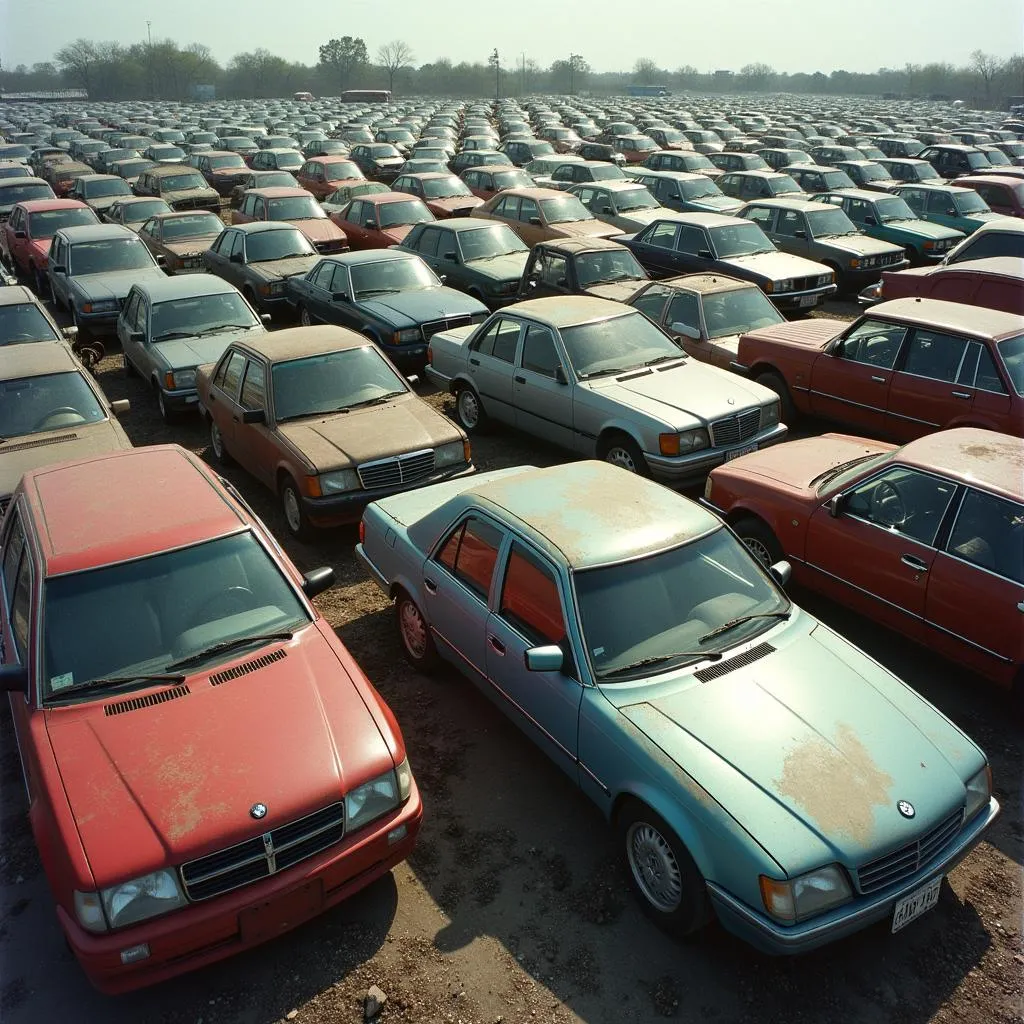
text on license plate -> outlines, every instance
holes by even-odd
[[[742,456],[757,451],[757,445],[755,444],[736,449],[726,452],[725,456],[725,460],[728,461]]]
[[[898,902],[894,908],[892,926],[892,933],[896,932],[915,919],[935,907],[938,903],[943,876],[940,875]]]
[[[799,300],[799,307],[805,307],[814,306],[817,302],[817,295],[807,295],[805,296],[801,296]]]

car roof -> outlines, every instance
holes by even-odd
[[[402,250],[384,249],[367,249],[365,250],[357,250],[325,256],[323,259],[346,266],[360,265],[366,263],[416,258],[416,254]]]
[[[866,314],[870,317],[877,316],[911,322],[936,329],[943,329],[998,340],[1008,337],[1024,334],[1024,315],[1012,313],[961,303],[928,298],[911,297],[890,300],[873,306]]]
[[[496,226],[496,222],[480,218],[461,217],[447,218],[434,222],[423,222],[427,226],[439,229],[446,229],[458,232],[468,230],[482,230],[491,229]],[[406,193],[405,197],[409,198]]]
[[[894,191],[897,193],[906,188],[921,189],[928,191],[940,191],[961,194],[972,191],[966,187],[954,185],[948,181],[941,181],[929,180],[921,182],[906,182],[900,183]]]
[[[122,180],[118,175],[94,173],[92,174],[80,175],[77,180],[80,182],[86,181],[105,180]]]
[[[388,191],[390,192],[372,193],[354,197],[352,201],[368,202],[374,205],[381,204],[386,204],[396,202],[415,202],[420,201],[419,197],[408,194],[410,193]]]
[[[362,348],[373,345],[367,337],[348,328],[332,325],[315,325],[308,327],[292,327],[270,333],[266,332],[240,338],[234,344],[236,348],[245,349],[261,356],[273,364],[307,356],[348,349]]]
[[[833,204],[795,197],[779,197],[777,198],[751,200],[748,205],[752,206],[787,209],[805,212],[824,210],[833,210],[837,209]]]
[[[962,261],[937,267],[930,273],[937,274],[944,274],[957,271],[996,276],[1003,276],[1015,279],[1024,283],[1024,257],[1014,256],[996,256],[979,259]]]
[[[574,187],[597,189],[605,189],[614,192],[620,191],[642,189],[646,187],[641,182],[630,179],[609,179],[592,182],[583,182],[577,183]]]
[[[0,188],[17,187],[22,187],[31,184],[47,186],[50,184],[43,179],[32,175],[27,175],[20,177],[13,177],[0,179]]]
[[[683,288],[704,294],[753,288],[757,288],[756,284],[727,276],[723,274],[712,274],[702,273],[684,275],[650,282],[674,288]]]
[[[532,468],[486,481],[464,493],[483,508],[498,509],[526,525],[548,548],[560,553],[571,568],[580,570],[640,557],[683,544],[722,526],[716,516],[696,503],[648,479],[632,475],[601,461],[587,460],[540,469]]]
[[[300,230],[294,224],[288,221],[255,221],[257,222],[239,223],[224,226],[226,230],[233,230],[242,232],[245,234],[272,231],[282,231],[287,230],[296,231]]]
[[[3,358],[0,362],[0,379],[8,380],[68,371],[82,371],[82,366],[65,343],[57,340],[5,346]]]
[[[59,233],[71,244],[116,239],[137,239],[138,235],[122,225],[114,224],[95,224],[74,226],[60,229]]]
[[[271,187],[257,188],[246,190],[248,194],[255,194],[265,198],[296,197],[311,197],[311,193],[301,187],[285,186],[269,186]]]
[[[620,250],[626,247],[620,243],[608,238],[592,236],[594,237],[575,237],[559,239],[550,239],[537,243],[533,248],[541,247],[575,254],[597,250]],[[674,217],[667,216],[662,219],[677,219],[678,215]],[[481,218],[473,218],[474,222],[479,222]],[[673,211],[666,211],[667,215]],[[484,221],[482,223],[494,223]],[[442,220],[441,224],[447,223]]]
[[[982,233],[999,232],[1024,233],[1024,219],[1012,217],[1002,217],[1002,218],[986,221],[967,237],[972,238]]]
[[[204,274],[182,274],[162,277],[142,278],[133,286],[154,302],[193,298],[208,295],[237,293],[237,289],[229,282],[215,275],[203,273]]]
[[[496,206],[501,198],[514,196],[517,197],[526,197],[538,200],[565,197],[566,193],[560,190],[548,188],[536,187],[518,187],[505,190],[487,202],[494,201]]]
[[[937,431],[903,445],[898,456],[900,462],[927,470],[939,470],[964,484],[978,486],[1019,502],[1024,498],[1024,439],[981,428],[965,427]]]
[[[156,164],[152,167],[147,169],[147,173],[156,176],[162,176],[187,172],[197,173],[196,168],[186,163],[176,163],[174,164]],[[158,144],[161,145],[174,145],[172,144]]]
[[[672,212],[666,210],[666,214],[660,215],[656,220],[652,220],[650,224],[658,223],[662,221],[670,221],[674,223],[682,223],[709,228],[718,226],[737,225],[745,225],[751,222],[743,218],[718,214],[693,212],[677,213],[672,216],[667,215]]]
[[[1024,183],[1024,176],[1002,174],[984,173],[985,174],[966,176],[956,179],[954,183],[972,182],[985,183],[991,182],[1011,187],[1019,186]],[[964,187],[971,188],[970,183]]]
[[[762,168],[756,169],[743,169],[734,171],[726,172],[732,176],[740,176],[747,178],[761,179],[779,177],[788,175],[783,172],[772,169]]]
[[[141,558],[237,532],[246,524],[239,513],[218,492],[199,459],[176,445],[143,447],[28,471],[23,478],[24,492],[35,523],[48,577]]]
[[[338,162],[352,162],[350,156],[339,154],[326,154],[324,155],[319,155],[307,158],[308,163],[328,164]],[[297,152],[295,149],[285,151]],[[332,140],[316,140],[319,141],[334,141]]]
[[[565,295],[532,299],[516,303],[511,307],[507,307],[504,312],[519,314],[544,322],[559,329],[610,318],[629,312],[633,312],[632,308],[616,301],[584,295]]]
[[[10,306],[28,303],[35,305],[40,305],[34,294],[27,286],[16,284],[7,286],[0,287],[0,306]],[[5,349],[5,359],[6,357],[6,347]]]
[[[892,193],[881,192],[864,189],[845,189],[841,191],[828,190],[820,194],[830,195],[834,194],[839,198],[843,199],[848,198],[856,198],[871,202],[874,202],[880,199],[890,198],[894,197]]]

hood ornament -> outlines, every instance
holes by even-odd
[[[267,806],[263,803],[256,803],[249,809],[250,816],[254,819],[259,820],[265,817],[268,811]]]
[[[899,812],[904,818],[911,819],[915,817],[916,812],[913,804],[908,801],[900,799],[897,804],[897,808]]]

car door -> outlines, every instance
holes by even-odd
[[[697,293],[682,291],[673,294],[665,316],[665,329],[687,353],[702,361],[709,361],[710,355],[708,342],[702,340],[704,334],[701,321],[700,302]],[[698,336],[693,338],[679,328],[687,328]]]
[[[534,199],[527,197],[521,197],[519,207],[517,224],[513,225],[526,245],[531,246],[551,236],[551,230],[544,223],[539,205]]]
[[[857,483],[838,500],[838,515],[833,515],[832,502],[821,504],[811,515],[808,524],[805,557],[807,566],[821,574],[826,591],[895,629],[913,627],[919,636],[925,615],[928,578],[936,553],[934,545],[957,487],[942,477],[894,464]]]
[[[637,237],[634,251],[639,261],[652,276],[669,276],[682,272],[679,268],[680,255],[676,249],[677,238],[679,233],[679,225],[671,221],[655,222]]]
[[[337,221],[347,235],[350,247],[354,249],[364,248],[367,237],[367,230],[364,223],[367,218],[367,211],[370,205],[359,199],[354,199],[337,216]],[[372,214],[372,208],[368,211]]]
[[[274,488],[279,455],[277,437],[270,427],[266,385],[268,372],[266,364],[263,360],[248,356],[241,377],[241,384],[237,399],[232,405],[231,453],[241,465],[255,477],[269,487]],[[246,422],[246,414],[263,414],[262,421]],[[228,377],[235,372],[235,367],[229,364],[226,370]]]
[[[209,414],[220,432],[224,445],[232,456],[236,457],[242,466],[252,472],[249,466],[236,451],[238,444],[237,436],[241,409],[239,395],[240,384],[245,369],[246,359],[245,355],[233,348],[229,348],[222,357],[215,370],[209,386],[206,407]]]
[[[489,681],[505,711],[562,770],[578,782],[578,721],[583,692],[566,627],[569,592],[555,566],[531,546],[511,535],[501,554],[502,565],[493,612],[486,623],[486,665]],[[529,671],[526,666],[526,651],[541,646],[559,646],[563,652],[563,665],[559,671]]]
[[[68,263],[70,248],[64,238],[58,232],[51,245],[47,260],[49,273],[48,275],[54,300],[60,305],[69,306],[69,284]]]
[[[750,220],[757,224],[771,241],[778,246],[779,242],[776,236],[776,225],[779,212],[776,208],[751,205],[744,210],[742,216],[746,219]]]
[[[441,245],[442,233],[438,228],[430,227],[424,227],[420,232],[416,241],[415,250],[433,271],[439,275],[445,272],[441,266],[441,257],[439,253],[439,246]]]
[[[511,425],[515,423],[513,381],[522,325],[519,320],[497,315],[469,344],[467,371],[486,409],[487,415]]]
[[[867,317],[856,324],[814,360],[807,385],[811,413],[877,433],[885,430],[889,388],[897,361],[909,331],[905,326]],[[803,386],[798,379],[793,386]]]
[[[517,428],[570,450],[576,447],[573,416],[573,385],[569,382],[565,367],[552,332],[547,326],[527,323],[513,379],[514,424]]]
[[[141,292],[133,287],[130,291],[117,321],[116,330],[126,366],[130,364],[143,379],[149,379],[148,373],[151,368],[151,361],[148,356],[145,332],[145,311],[143,307],[143,298]]]
[[[570,294],[568,259],[563,254],[545,249],[537,254],[528,279],[529,294],[531,298],[536,298]]]
[[[335,275],[336,264],[329,262],[323,262],[316,267],[311,276],[306,279],[306,294],[303,304],[307,309],[311,322],[336,323],[336,306],[333,302],[332,282]]]
[[[423,567],[423,612],[440,653],[466,673],[493,699],[494,695],[487,683],[487,630],[490,598],[499,551],[507,533],[488,517],[474,511],[467,515],[446,535]]]

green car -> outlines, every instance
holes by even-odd
[[[902,198],[917,216],[930,222],[952,228],[969,235],[988,221],[1003,219],[1001,215],[992,211],[984,199],[972,189],[941,183],[936,184],[923,183],[912,185],[904,185],[892,191]]]
[[[815,200],[841,207],[858,229],[870,236],[902,246],[906,251],[911,263],[918,266],[940,261],[951,249],[966,236],[963,232],[921,219],[901,196],[863,190],[849,190],[840,192],[827,192],[813,196]]]

